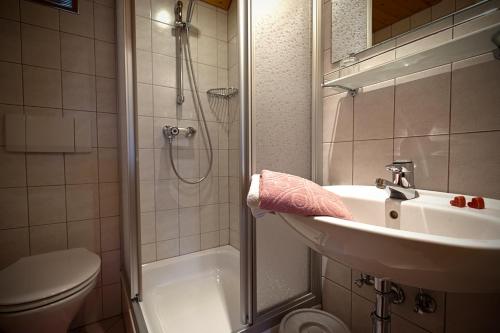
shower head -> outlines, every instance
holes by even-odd
[[[194,12],[194,2],[197,0],[189,0],[187,12],[186,22],[189,26],[191,24],[193,12]]]

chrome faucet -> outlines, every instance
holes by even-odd
[[[418,193],[415,189],[414,182],[414,165],[412,161],[408,160],[398,160],[386,166],[386,169],[392,173],[392,182],[381,178],[376,178],[375,184],[377,188],[385,189],[389,189],[390,193],[390,198],[405,200],[413,199],[418,197]]]

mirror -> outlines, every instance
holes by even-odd
[[[332,45],[337,45],[332,50],[331,63],[348,58],[353,54],[360,52],[375,45],[379,44],[443,18],[457,11],[482,1],[474,0],[356,0],[350,1],[332,0]]]

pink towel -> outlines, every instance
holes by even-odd
[[[330,216],[348,220],[352,220],[352,215],[337,195],[324,189],[320,186],[310,181],[300,177],[282,173],[267,170],[263,170],[261,174],[259,192],[259,208],[276,212],[289,213],[305,216]]]

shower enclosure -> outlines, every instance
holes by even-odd
[[[139,330],[151,332],[215,332],[260,331],[277,324],[282,316],[291,309],[318,304],[320,300],[320,257],[308,249],[274,215],[255,222],[246,206],[245,197],[251,174],[266,168],[315,178],[315,166],[311,164],[311,126],[317,106],[314,102],[317,87],[310,88],[318,62],[310,57],[319,40],[319,0],[310,1],[227,1],[229,8],[217,8],[203,1],[129,0],[118,5],[118,20],[121,124],[122,201],[124,280]],[[291,48],[297,52],[292,58],[289,53]]]

